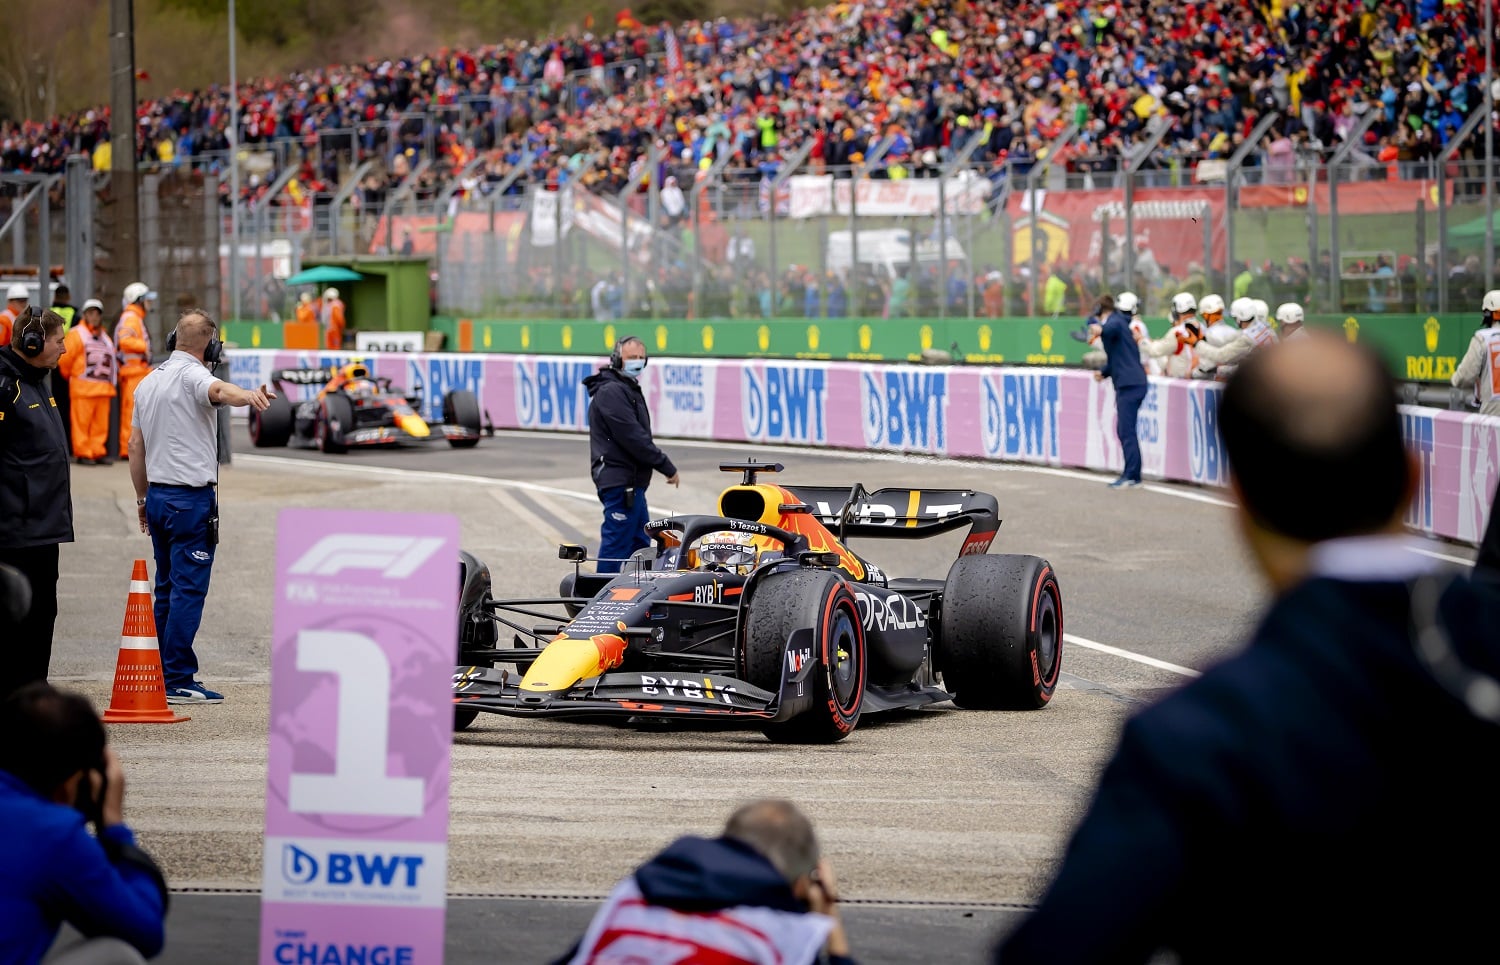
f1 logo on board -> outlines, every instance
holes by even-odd
[[[337,534],[322,538],[289,568],[291,574],[328,576],[335,575],[347,569],[379,570],[381,576],[390,579],[404,579],[414,572],[444,545],[443,539],[434,537],[409,537],[351,534]]]

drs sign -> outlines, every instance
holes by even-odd
[[[458,523],[452,516],[287,510],[278,517],[276,593],[271,664],[271,715],[262,882],[261,964],[290,965],[308,963],[441,963],[444,948],[449,761],[452,728],[451,675],[458,602],[452,567],[458,551]]]

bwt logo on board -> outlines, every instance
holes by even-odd
[[[1416,494],[1408,506],[1405,516],[1405,524],[1430,532],[1433,527],[1433,487],[1432,466],[1435,447],[1434,432],[1434,420],[1432,416],[1403,412],[1401,416],[1406,447],[1416,455],[1419,465],[1419,484]]]
[[[1054,462],[1060,458],[1059,427],[1060,382],[1057,374],[1003,373],[981,379],[985,452],[988,456]]]
[[[328,851],[319,856],[290,843],[283,846],[282,875],[287,885],[298,886],[330,885],[370,888],[401,888],[414,889],[419,886],[418,875],[426,859],[421,855],[386,854],[366,852]]]
[[[515,362],[517,416],[521,428],[548,428],[577,430],[587,428],[589,399],[583,380],[595,372],[592,362],[555,359],[522,359]]]
[[[761,373],[750,367],[743,370],[742,391],[742,411],[743,427],[748,440],[764,442],[826,443],[826,369],[819,367],[766,365]]]
[[[1191,387],[1188,393],[1191,407],[1190,420],[1190,476],[1194,482],[1218,486],[1228,485],[1228,465],[1218,424],[1220,393],[1217,389]]]
[[[434,424],[442,419],[443,396],[450,391],[471,391],[477,399],[482,399],[482,389],[484,378],[483,363],[480,359],[460,357],[431,356],[424,359],[411,359],[407,361],[410,380],[409,391],[414,391],[419,384],[422,388],[423,401],[421,416]]]
[[[946,450],[946,419],[948,400],[947,373],[890,369],[870,369],[862,377],[862,422],[867,445],[942,453]]]

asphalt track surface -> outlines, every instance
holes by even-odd
[[[716,466],[748,456],[785,463],[787,483],[980,489],[996,494],[1004,521],[992,551],[1037,554],[1054,564],[1064,592],[1063,678],[1049,707],[1026,713],[974,713],[943,704],[899,715],[866,717],[850,738],[832,747],[780,747],[753,732],[623,728],[485,716],[454,741],[449,866],[449,961],[543,962],[566,949],[612,884],[679,834],[714,834],[737,802],[767,794],[794,798],[811,814],[841,881],[855,954],[864,962],[975,961],[1043,887],[1126,716],[1237,649],[1266,597],[1236,536],[1232,508],[1222,493],[1162,484],[1116,493],[1093,473],[928,459],[665,441],[684,479],[678,490],[657,479],[648,495],[654,512],[712,512],[719,489],[735,480]],[[586,439],[559,434],[502,433],[467,451],[433,448],[324,456],[316,452],[252,450],[237,426],[234,461],[221,478],[222,541],[198,647],[204,681],[228,696],[224,705],[192,708],[188,724],[110,728],[129,775],[126,816],[179,890],[169,922],[168,962],[254,962],[261,860],[275,515],[283,507],[313,507],[452,512],[460,518],[464,546],[491,565],[500,595],[552,594],[564,569],[554,549],[561,540],[597,547],[600,511],[588,480]],[[53,678],[107,703],[132,559],[151,556],[149,541],[138,532],[127,470],[121,465],[73,470],[78,542],[64,547]],[[962,537],[950,534],[925,541],[855,541],[855,548],[894,575],[943,577]],[[1460,566],[1474,551],[1435,541],[1424,550]]]

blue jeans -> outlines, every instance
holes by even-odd
[[[618,573],[623,562],[637,550],[649,546],[650,542],[643,529],[649,520],[645,488],[636,488],[634,495],[634,506],[626,508],[626,487],[621,486],[597,490],[604,510],[596,573]]]
[[[148,528],[152,539],[156,567],[154,613],[166,689],[193,684],[199,665],[193,647],[209,585],[215,549],[208,541],[209,519],[217,515],[214,489],[150,484],[146,504]]]
[[[1124,465],[1121,478],[1138,482],[1142,480],[1142,462],[1137,429],[1138,413],[1150,386],[1131,386],[1116,391],[1117,411],[1117,432],[1123,453]]]

